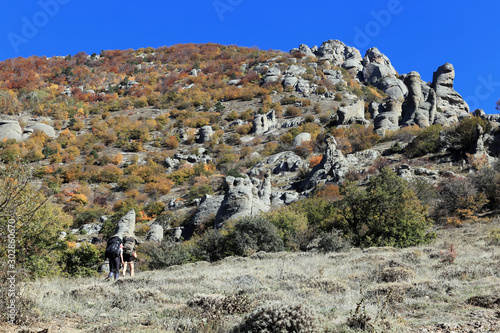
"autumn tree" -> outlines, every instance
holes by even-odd
[[[399,177],[389,168],[383,168],[380,174],[371,178],[365,191],[353,183],[348,182],[342,186],[340,190],[343,200],[337,201],[338,209],[337,214],[334,218],[333,226],[343,231],[352,241],[353,245],[365,247],[374,246],[391,246],[404,247],[416,245],[430,241],[434,235],[427,230],[433,224],[428,215],[426,208],[422,206],[415,194],[410,189],[406,180]]]
[[[70,224],[71,218],[50,202],[48,195],[34,185],[33,178],[35,168],[29,165],[15,163],[2,166],[0,170],[0,228],[5,239],[0,244],[0,256],[4,262],[13,264],[12,270],[22,271],[31,277],[36,277],[48,275],[56,271],[55,261],[57,257],[57,251],[63,248],[65,243],[60,240],[60,233]],[[12,258],[12,262],[7,260]]]

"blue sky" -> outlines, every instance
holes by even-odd
[[[494,104],[500,97],[500,68],[497,63],[500,53],[498,14],[500,10],[500,2],[479,0],[469,2],[424,0],[341,1],[337,0],[283,1],[241,0],[186,0],[182,1],[154,0],[138,1],[84,0],[3,1],[0,25],[0,60],[21,56],[40,55],[65,55],[85,51],[90,54],[101,50],[152,47],[182,43],[201,43],[210,42],[243,46],[256,46],[263,50],[274,49],[286,51],[303,43],[313,47],[329,39],[337,39],[358,48],[363,56],[367,49],[374,46],[387,55],[398,72],[418,71],[424,80],[431,81],[433,71],[446,62],[452,63],[456,71],[455,88],[466,100],[472,109],[481,108],[488,113],[498,113]]]

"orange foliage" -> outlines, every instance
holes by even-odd
[[[311,156],[309,159],[309,168],[311,169],[313,168],[320,163],[323,157],[323,155],[317,155],[315,156]]]

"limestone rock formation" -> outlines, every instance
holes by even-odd
[[[17,121],[2,120],[1,122],[0,120],[0,140],[7,139],[14,139],[18,141],[22,141],[22,131],[21,127]]]
[[[50,138],[54,138],[58,137],[53,127],[47,124],[43,123],[34,123],[36,124],[29,125],[24,128],[24,134],[28,134],[30,135],[36,130],[38,130],[44,133]]]
[[[345,174],[349,171],[349,164],[340,149],[337,149],[337,143],[334,137],[328,137],[324,140],[327,146],[326,151],[320,163],[311,170],[306,179],[301,186],[301,190],[309,190],[321,183],[327,181],[331,181],[335,183],[343,182]]]
[[[456,123],[461,119],[468,117],[470,117],[468,105],[458,93],[454,90],[453,86],[455,74],[454,68],[451,64],[447,63],[444,65],[439,67],[437,71],[434,73],[432,87],[436,93],[436,98],[437,110],[435,122],[442,125],[449,126]]]
[[[385,135],[385,131],[388,130],[395,131],[399,129],[399,119],[402,113],[402,105],[400,101],[389,98],[385,102],[381,107],[377,115],[374,120],[374,126],[376,133],[382,136]]]
[[[363,77],[364,81],[377,85],[382,78],[397,78],[397,73],[391,63],[389,59],[376,48],[372,48],[367,51],[365,56],[362,61],[363,69]]]
[[[164,231],[162,226],[159,224],[152,224],[146,236],[146,240],[150,242],[159,243],[161,243],[163,239],[164,235],[163,236]]]
[[[197,143],[202,143],[209,142],[211,139],[213,135],[213,130],[211,126],[207,125],[200,128],[198,134]]]
[[[225,194],[215,219],[215,224],[218,229],[224,222],[231,219],[237,219],[246,216],[268,211],[271,205],[271,183],[270,174],[268,171],[263,181],[253,180],[246,176],[243,178],[235,178],[231,176],[227,176],[224,182]]]
[[[328,40],[323,43],[314,54],[318,57],[320,63],[322,62],[326,64],[326,61],[332,65],[345,68],[352,73],[354,77],[358,77],[358,73],[359,73],[363,70],[362,59],[360,52],[355,48],[347,46],[342,42],[337,40]]]
[[[417,125],[421,127],[427,127],[434,123],[436,112],[436,96],[435,91],[423,82],[420,77],[419,73],[412,71],[404,77],[404,82],[408,89],[408,95],[402,107],[402,121],[405,126]]]
[[[253,121],[253,132],[257,135],[262,134],[266,132],[270,129],[276,127],[277,125],[276,115],[274,110],[270,110],[267,114],[263,115],[256,115]]]
[[[224,198],[224,195],[213,196],[209,195],[205,195],[198,206],[191,222],[192,227],[197,227],[204,223],[205,223],[215,218]]]
[[[339,109],[337,113],[338,117],[338,124],[350,124],[356,121],[361,119],[361,120],[365,119],[364,112],[364,102],[363,100],[359,100],[354,104],[349,106],[341,107]]]
[[[253,167],[247,174],[251,177],[257,177],[263,173],[267,170],[272,170],[272,174],[277,174],[293,172],[297,171],[304,166],[304,162],[302,160],[298,155],[291,151],[286,151],[276,154],[272,155],[262,160],[255,165]]]
[[[117,225],[117,228],[115,233],[114,236],[119,236],[117,237],[123,238],[125,234],[127,234],[132,237],[134,237],[135,227],[136,215],[134,210],[132,209],[122,217],[119,221]]]
[[[438,68],[438,69],[433,75],[433,81],[432,86],[436,93],[437,101],[437,107],[441,109],[443,112],[452,111],[460,117],[463,116],[467,116],[469,111],[469,107],[458,92],[455,91],[453,87],[455,75],[455,71],[453,65],[449,63],[446,63]]]

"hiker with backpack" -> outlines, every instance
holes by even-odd
[[[124,262],[123,269],[123,276],[125,276],[127,269],[127,265],[129,266],[130,270],[130,276],[133,277],[134,275],[134,260],[137,256],[135,246],[136,248],[137,241],[136,239],[132,237],[128,234],[126,234],[123,238],[123,258]]]
[[[115,282],[119,277],[120,265],[124,263],[123,252],[123,246],[121,238],[117,236],[112,236],[108,241],[106,249],[105,256],[109,261],[109,274],[107,279],[111,279],[114,275]]]

